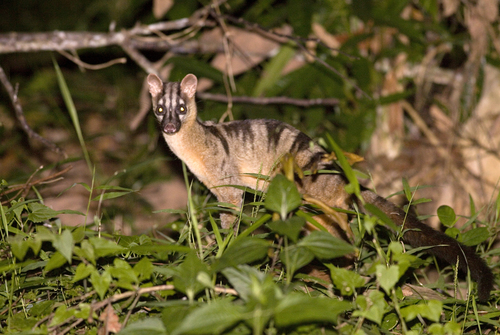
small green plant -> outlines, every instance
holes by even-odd
[[[377,227],[380,221],[373,217],[358,215],[351,226],[355,237],[354,245],[319,230],[303,235],[303,228],[306,221],[301,213],[301,198],[294,184],[281,174],[272,180],[264,200],[249,204],[261,208],[251,216],[243,215],[238,236],[202,227],[216,222],[210,214],[216,208],[209,204],[204,207],[191,200],[189,213],[197,217],[198,233],[188,234],[195,229],[189,219],[183,230],[186,237],[173,242],[145,236],[124,236],[114,233],[97,233],[92,226],[65,227],[58,224],[57,215],[64,213],[82,214],[69,211],[53,211],[37,201],[20,199],[2,207],[1,274],[3,284],[0,289],[0,326],[3,333],[81,333],[96,334],[108,328],[121,334],[141,334],[146,330],[159,334],[215,334],[249,333],[299,334],[326,333],[364,334],[374,331],[413,334],[455,334],[493,329],[498,325],[498,312],[494,308],[477,304],[472,298],[466,301],[442,296],[422,287],[403,284],[419,269],[433,261],[416,250],[406,252],[400,243],[386,238],[385,229]],[[464,233],[450,229],[467,245],[476,245],[488,237],[481,227]],[[455,281],[447,283],[443,280],[429,284],[442,289],[458,284],[453,270],[449,267],[439,271]],[[444,207],[437,212],[443,223],[450,226],[455,221],[452,209]],[[353,265],[343,268],[335,260],[343,256]],[[106,187],[110,198],[118,195]]]

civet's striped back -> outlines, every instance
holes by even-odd
[[[275,120],[251,120],[235,121],[218,124],[198,121],[195,99],[197,78],[190,73],[179,83],[173,82],[165,83],[155,75],[149,74],[148,81],[155,115],[160,125],[163,136],[173,153],[181,159],[195,175],[202,182],[215,194],[219,202],[230,203],[240,208],[242,204],[243,191],[238,188],[220,185],[235,185],[264,190],[268,184],[262,179],[256,178],[255,175],[264,175],[272,177],[278,172],[280,158],[286,154],[292,154],[298,166],[304,170],[314,170],[328,168],[331,163],[323,162],[324,150],[303,133],[289,125]],[[452,238],[425,225],[412,215],[404,213],[401,209],[369,190],[363,189],[361,193],[363,200],[356,199],[345,191],[346,179],[342,174],[312,174],[295,180],[301,192],[332,207],[349,209],[355,201],[361,208],[364,202],[377,206],[398,225],[404,225],[405,232],[403,236],[404,241],[415,247],[432,246],[428,251],[452,264],[459,260],[459,268],[465,272],[469,269],[473,278],[478,284],[478,296],[480,300],[488,300],[493,284],[493,275],[485,262],[476,255],[473,249],[462,245]],[[322,222],[346,227],[346,215],[338,214],[325,219],[321,217]],[[236,218],[233,214],[221,213],[221,226],[229,229]]]

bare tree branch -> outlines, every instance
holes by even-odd
[[[303,107],[307,107],[321,105],[327,105],[334,106],[339,104],[339,100],[334,98],[318,99],[299,99],[287,97],[260,97],[238,96],[232,96],[231,99],[234,103],[244,103],[261,105],[276,104],[286,104],[298,106]],[[202,92],[197,93],[197,97],[204,100],[209,100],[227,103],[229,99],[226,95],[220,94],[214,94]]]
[[[0,80],[4,86],[10,98],[14,108],[16,116],[26,134],[31,138],[33,138],[41,142],[45,146],[51,150],[62,155],[66,155],[64,151],[52,142],[46,139],[34,131],[28,124],[23,112],[23,110],[17,96],[17,90],[14,89],[7,77],[2,67],[0,65]]]

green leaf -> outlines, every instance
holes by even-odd
[[[65,229],[64,229],[61,234],[62,235],[56,235],[54,240],[52,244],[53,244],[54,248],[60,252],[68,262],[69,263],[71,264],[72,255],[74,244],[73,240],[73,236],[69,230]]]
[[[360,316],[368,319],[374,322],[380,326],[385,313],[386,313],[387,303],[385,300],[384,294],[380,291],[374,291],[369,292],[368,297],[363,295],[359,295],[356,299],[356,303],[360,309],[353,312],[353,316]]]
[[[76,246],[74,247],[73,252],[76,255],[90,262],[95,265],[95,257],[94,248],[90,243],[88,240],[83,240],[81,243],[80,247]]]
[[[66,322],[69,318],[73,316],[73,312],[72,311],[67,309],[66,305],[63,304],[57,308],[51,321],[49,325],[53,326]]]
[[[231,285],[238,293],[243,300],[248,301],[252,293],[251,291],[252,277],[257,278],[260,282],[264,281],[265,273],[259,271],[255,268],[251,267],[247,265],[240,265],[236,268],[232,267],[225,268],[221,273],[227,278]]]
[[[284,175],[279,174],[271,181],[265,201],[265,207],[271,211],[279,213],[282,220],[286,219],[287,214],[301,205],[301,196],[295,184],[291,181],[287,179]]]
[[[151,335],[166,335],[168,334],[163,323],[160,318],[152,317],[148,317],[128,325],[117,334],[122,335],[142,335],[146,334]]]
[[[437,213],[439,219],[441,223],[447,227],[451,227],[455,224],[456,220],[456,215],[452,207],[445,205],[443,205],[438,208]]]
[[[176,329],[175,328],[171,335],[182,334],[218,334],[237,323],[239,321],[243,319],[243,315],[241,306],[235,305],[228,299],[214,300],[209,304],[205,304],[191,312]]]
[[[490,233],[486,227],[478,227],[465,232],[462,235],[461,241],[460,242],[467,246],[474,246],[479,244],[485,241],[490,237]]]
[[[67,260],[60,252],[56,251],[47,263],[44,269],[44,272],[48,272],[52,270],[60,267],[66,263],[68,261]]]
[[[10,236],[7,238],[7,242],[9,243],[11,251],[16,258],[22,261],[24,258],[30,246],[27,240],[25,240],[22,236],[18,235],[14,236]]]
[[[101,276],[98,271],[96,269],[91,273],[90,277],[90,281],[101,299],[101,301],[104,297],[106,293],[109,288],[112,278],[110,274],[106,271],[104,271]]]
[[[405,196],[408,202],[412,203],[412,192],[409,185],[408,180],[405,178],[404,177],[402,181],[403,183],[403,188]]]
[[[149,259],[145,257],[143,257],[139,262],[135,264],[133,270],[136,275],[141,282],[150,278],[152,274],[154,269],[153,265]]]
[[[189,252],[186,256],[182,264],[175,268],[174,281],[174,285],[176,289],[186,294],[191,302],[193,300],[195,295],[205,287],[204,285],[197,280],[197,278],[200,272],[210,273],[207,265],[200,260],[197,256],[195,252]]]
[[[59,86],[64,101],[67,108],[77,135],[81,147],[89,170],[92,173],[93,170],[89,155],[84,141],[83,135],[79,121],[78,114],[71,96],[71,94],[61,70],[55,59],[53,57],[53,62],[56,73]]]
[[[379,219],[388,227],[394,231],[397,231],[397,227],[393,221],[389,218],[387,214],[386,214],[381,210],[377,207],[371,204],[367,203],[364,204],[365,209],[369,211],[370,213],[374,215]]]
[[[119,258],[115,258],[113,264],[115,266],[108,268],[108,271],[112,277],[117,278],[116,284],[121,287],[131,290],[135,289],[134,285],[139,283],[139,281],[135,273],[129,263]]]
[[[266,91],[274,86],[282,76],[282,71],[285,66],[294,55],[295,53],[295,49],[289,45],[285,44],[281,46],[280,50],[267,64],[264,68],[263,75],[255,87],[252,95],[257,97],[263,95]]]
[[[333,139],[330,134],[327,133],[326,136],[330,145],[334,151],[336,156],[338,160],[338,163],[342,169],[349,182],[350,186],[349,190],[361,200],[360,186],[356,176],[352,168],[349,164],[342,150]]]
[[[38,223],[49,220],[56,217],[61,214],[70,214],[85,215],[78,211],[70,210],[66,210],[56,211],[42,204],[36,202],[28,203],[28,208],[30,212],[27,219],[35,223]]]
[[[93,237],[89,239],[89,240],[94,249],[95,258],[98,259],[98,258],[116,254],[127,251],[125,250],[127,249],[119,245],[115,241],[111,241],[104,238]]]
[[[71,282],[73,282],[73,283],[88,277],[95,269],[94,266],[90,265],[91,264],[86,264],[82,262],[78,265],[73,278]]]
[[[422,317],[435,322],[439,321],[443,309],[443,305],[441,301],[435,300],[429,300],[417,304],[405,307],[401,309],[401,314],[405,319],[406,321],[410,321],[416,318],[420,315]]]
[[[284,235],[291,239],[294,242],[296,242],[302,229],[306,222],[304,218],[297,216],[293,216],[284,221],[279,220],[268,223],[268,227],[272,230],[276,232],[280,235]]]
[[[334,284],[337,289],[341,290],[341,294],[349,296],[354,294],[356,288],[363,287],[365,283],[365,281],[359,274],[352,271],[346,270],[348,269],[339,268],[328,263],[327,266],[330,270],[331,277]]]
[[[376,273],[378,281],[380,285],[385,291],[386,293],[390,295],[391,291],[394,286],[398,281],[400,277],[399,270],[399,265],[391,265],[388,267],[380,264],[376,266]]]
[[[236,266],[240,264],[250,263],[265,257],[270,246],[268,241],[255,237],[245,237],[237,239],[225,250],[215,267],[217,272],[226,267]]]
[[[278,327],[286,327],[297,324],[312,322],[329,322],[335,324],[337,323],[337,319],[339,314],[346,312],[352,309],[352,304],[346,301],[341,301],[324,297],[312,297],[299,293],[290,293],[281,300],[275,310],[275,322]]]
[[[30,212],[28,215],[28,220],[29,220],[35,223],[39,223],[44,221],[49,220],[55,217],[60,213],[42,204],[35,202],[28,204],[28,208]]]
[[[92,201],[98,201],[112,199],[124,196],[132,192],[130,191],[126,191],[128,192],[108,192],[100,195],[93,198]]]
[[[334,236],[329,233],[321,231],[313,231],[313,232],[299,241],[298,246],[306,248],[312,252],[314,256],[320,259],[329,259],[339,257],[355,252],[356,248],[352,245]]]
[[[283,250],[280,254],[280,258],[290,272],[291,277],[297,270],[310,263],[314,258],[314,254],[308,249],[304,247],[301,247],[297,245],[291,245]]]

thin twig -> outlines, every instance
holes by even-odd
[[[242,18],[236,18],[228,15],[224,15],[224,18],[231,22],[236,23],[243,24],[247,29],[251,29],[265,36],[273,35],[280,39],[284,38],[294,42],[303,52],[309,56],[329,70],[336,74],[355,88],[356,90],[369,99],[372,99],[368,94],[355,83],[343,74],[329,64],[325,61],[317,56],[309,50],[308,50],[303,41],[310,41],[310,39],[304,39],[300,37],[292,35],[281,34],[265,28],[256,23],[250,22]],[[326,45],[317,39],[313,39],[311,40],[321,44],[327,48],[339,52],[339,50],[331,48]]]
[[[0,197],[10,193],[20,190],[20,192],[13,198],[17,198],[21,193],[24,198],[26,195],[28,190],[33,186],[44,183],[48,183],[53,181],[60,176],[72,169],[71,165],[63,170],[51,175],[37,180],[33,182],[30,182],[34,175],[33,173],[26,183],[21,185],[15,185],[7,189],[0,193]],[[9,202],[9,199],[1,203],[5,204]]]
[[[302,107],[319,106],[317,105],[330,106],[335,106],[339,104],[339,100],[334,98],[318,99],[299,99],[287,97],[260,97],[238,96],[233,96],[231,100],[235,103],[242,103],[262,105],[277,104],[285,104],[298,106]],[[220,102],[227,102],[229,98],[225,95],[221,94],[214,94],[203,92],[197,93],[197,97],[204,100],[210,100]]]
[[[72,56],[71,54],[63,50],[58,50],[59,53],[73,62],[79,66],[86,69],[93,70],[100,70],[111,66],[117,64],[125,64],[127,60],[123,57],[119,58],[106,62],[102,64],[94,64],[96,65],[86,63],[77,57]]]
[[[15,111],[16,116],[22,127],[24,131],[30,138],[34,138],[40,142],[45,146],[51,150],[59,154],[66,156],[65,152],[60,148],[52,142],[44,138],[33,130],[28,124],[23,112],[23,110],[18,98],[17,94],[17,90],[14,90],[4,71],[0,65],[0,80],[5,88],[10,98]]]

